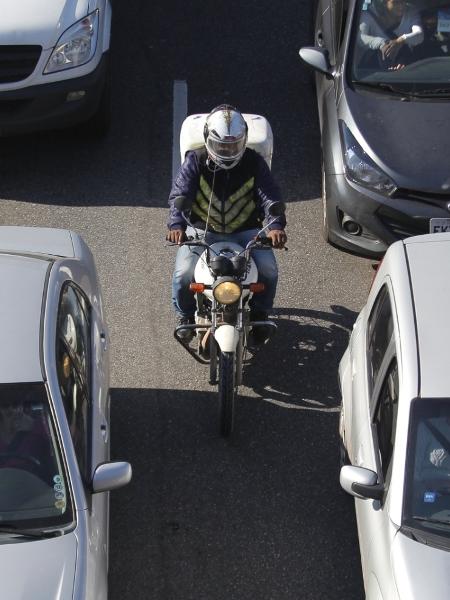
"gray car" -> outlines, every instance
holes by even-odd
[[[65,230],[18,227],[0,227],[0,557],[1,597],[10,600],[95,600],[107,598],[109,491],[124,485],[131,479],[131,466],[126,462],[110,462],[108,334],[103,312],[101,295],[92,254],[79,235]]]
[[[379,258],[394,241],[422,233],[450,230],[450,24],[450,1],[444,0],[318,0],[315,27],[315,47],[301,48],[300,57],[316,70],[316,84],[323,160],[322,165],[323,229],[325,239],[335,245],[362,255]]]

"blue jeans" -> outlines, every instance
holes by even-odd
[[[193,280],[195,267],[199,257],[204,250],[200,247],[181,246],[178,250],[172,281],[172,302],[177,315],[184,317],[190,317],[194,315],[196,308],[195,296],[189,289],[189,285]],[[278,278],[278,269],[273,250],[256,250],[251,254],[258,270],[258,280],[266,285],[263,292],[254,295],[249,302],[250,307],[254,310],[269,311],[273,306]],[[206,241],[210,244],[223,241],[235,242],[243,247],[258,234],[258,229],[254,229],[228,234],[207,233]],[[195,231],[188,227],[185,234],[195,236]]]

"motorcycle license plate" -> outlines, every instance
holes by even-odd
[[[429,222],[429,233],[435,233],[450,232],[450,218],[431,218]]]

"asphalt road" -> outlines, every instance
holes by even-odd
[[[298,58],[298,49],[310,42],[311,7],[308,0],[276,2],[265,0],[199,2],[131,0],[114,4],[112,61],[113,65],[114,121],[110,135],[103,141],[86,140],[75,131],[0,140],[0,223],[69,227],[83,235],[96,256],[112,339],[112,453],[133,463],[134,477],[130,486],[112,494],[110,600],[142,599],[163,600],[345,600],[363,598],[363,593],[353,503],[339,488],[337,431],[339,396],[336,371],[353,323],[366,298],[372,274],[370,262],[328,247],[321,239],[320,142],[311,76]],[[247,369],[237,411],[236,430],[230,442],[218,437],[216,394],[207,384],[207,373],[172,339],[173,317],[170,305],[170,277],[175,251],[163,244],[172,166],[172,81],[187,81],[189,112],[205,112],[226,100],[244,111],[266,115],[273,127],[275,142],[273,169],[288,204],[289,252],[278,252],[280,280],[274,316],[279,328],[276,338]]]

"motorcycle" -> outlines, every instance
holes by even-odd
[[[251,255],[255,251],[268,250],[270,241],[262,235],[270,225],[270,221],[245,248],[231,242],[221,242],[209,245],[196,234],[195,239],[190,239],[183,243],[203,249],[194,272],[194,281],[190,287],[196,298],[195,324],[177,327],[174,332],[175,337],[196,361],[209,366],[209,383],[218,386],[220,417],[220,431],[223,436],[229,436],[233,428],[236,396],[243,377],[243,366],[252,344],[251,328],[260,325],[268,328],[273,333],[277,326],[271,321],[250,321],[249,301],[252,295],[263,291],[263,284],[258,281],[257,267]],[[248,129],[247,146],[259,153],[271,169],[273,149],[273,133],[269,122],[263,116],[255,114],[244,114]],[[192,114],[185,119],[180,130],[180,157],[182,162],[187,152],[204,147],[204,127],[207,114]],[[196,344],[186,344],[177,333],[186,326],[194,331]],[[176,203],[187,224],[192,227],[186,214],[190,208],[181,196]],[[271,206],[270,217],[275,218],[284,212],[284,203],[276,203]]]
[[[190,290],[195,294],[197,309],[195,313],[195,323],[178,326],[174,332],[174,337],[189,353],[196,361],[209,366],[209,384],[218,386],[220,425],[220,433],[225,437],[229,436],[233,429],[236,397],[243,378],[243,365],[252,342],[251,329],[256,326],[264,326],[274,332],[277,325],[271,321],[251,321],[248,303],[253,294],[261,293],[264,289],[264,284],[258,281],[258,271],[251,253],[271,249],[271,239],[262,235],[274,219],[284,213],[285,205],[278,201],[270,206],[269,213],[272,218],[244,248],[238,244],[230,242],[217,242],[209,245],[203,236],[190,237],[181,244],[202,249],[194,271],[194,282],[190,284]],[[187,215],[189,208],[184,197],[179,197],[174,201],[176,206],[189,226],[194,229]],[[192,329],[195,334],[196,343],[186,343],[178,333],[182,329]]]

